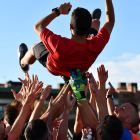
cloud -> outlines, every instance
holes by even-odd
[[[118,82],[134,83],[138,83],[139,86],[138,86],[140,89],[140,55],[128,54],[122,54],[122,56],[119,56],[110,61],[107,61],[107,60],[101,63],[97,63],[90,68],[89,71],[92,72],[96,80],[97,78],[97,67],[98,67],[102,64],[104,64],[105,67],[108,72],[109,76],[108,81],[110,81],[115,85],[117,85]]]

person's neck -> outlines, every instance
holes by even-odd
[[[129,130],[133,129],[132,128],[132,125],[124,122],[122,124],[124,128],[128,129]]]
[[[85,44],[86,42],[86,36],[76,36],[72,34],[72,39],[76,42],[80,44]]]

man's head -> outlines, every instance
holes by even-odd
[[[73,30],[75,36],[82,36],[86,35],[88,31],[91,27],[91,21],[92,23],[91,15],[89,11],[83,8],[77,7],[79,8],[74,9],[74,11],[72,13],[70,25],[71,25],[71,29]]]
[[[35,119],[37,120],[34,120],[29,123],[28,124],[27,129],[26,127],[25,134],[26,140],[52,140],[52,135],[48,127],[44,121],[40,119]]]
[[[126,103],[120,106],[121,107],[116,107],[114,113],[116,116],[118,118],[122,121],[123,125],[125,128],[128,127],[127,129],[131,129],[136,126],[138,126],[139,122],[138,110],[138,106],[136,104],[132,103]]]
[[[97,132],[96,137],[98,140],[100,139],[103,140],[118,140],[122,137],[124,130],[122,124],[122,122],[116,117],[112,115],[112,116],[109,115],[104,118],[104,119],[97,127],[96,134]]]
[[[20,111],[22,106],[20,102],[16,100],[14,100],[14,101],[7,105],[5,109],[4,115],[4,119],[8,122],[8,124],[12,126]]]

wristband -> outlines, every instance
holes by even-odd
[[[85,92],[83,91],[76,91],[74,92],[75,94],[78,102],[79,101],[86,100]]]
[[[112,95],[106,95],[106,99],[108,98],[112,98],[110,99],[114,100],[114,96]]]
[[[56,12],[59,17],[60,13],[60,12],[57,8],[59,7],[53,9],[51,10]]]

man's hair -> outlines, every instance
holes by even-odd
[[[92,20],[90,12],[86,9],[78,7],[79,8],[74,9],[72,13],[71,20],[71,22],[72,28],[76,36],[82,36],[86,35],[88,31],[91,27],[91,24]]]
[[[45,122],[43,120],[39,119],[36,119],[28,123],[27,128],[25,130],[25,134],[26,140],[42,140],[48,133],[48,127],[47,127]]]
[[[139,109],[138,111],[138,105],[134,103],[130,103],[134,108],[134,109],[131,113],[130,111],[130,116],[133,120],[132,125],[132,127],[138,126],[139,122],[139,117],[138,113]]]
[[[102,136],[102,140],[118,140],[122,137],[124,130],[122,123],[117,117],[112,115],[113,116],[107,115],[109,116],[106,116],[104,120],[104,124],[102,126],[102,131],[103,129]]]
[[[12,126],[19,113],[19,112],[17,108],[17,107],[21,102],[17,100],[14,100],[14,101],[7,105],[6,106],[4,114],[4,118],[8,123],[8,124]]]

